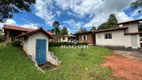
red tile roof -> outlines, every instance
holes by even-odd
[[[32,34],[37,32],[40,31],[41,31],[51,39],[55,39],[55,37],[51,34],[50,33],[45,31],[44,29],[40,27],[41,28],[36,29],[31,31],[18,36],[17,35],[17,39],[19,37],[23,37],[32,35]]]
[[[14,30],[19,31],[23,31],[28,32],[33,30],[35,29],[25,28],[18,26],[14,26],[5,24],[3,27],[3,29]]]

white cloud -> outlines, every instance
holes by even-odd
[[[72,29],[77,30],[81,27],[82,27],[83,23],[81,22],[76,22],[73,20],[69,20],[67,21],[63,21],[64,24],[68,24],[68,25],[72,26]]]
[[[61,13],[60,11],[56,11],[57,16],[60,17]]]
[[[12,19],[7,19],[5,23],[5,24],[12,25],[17,25],[16,21],[15,21]]]
[[[16,23],[16,21],[12,19],[7,19],[5,23],[0,23],[0,30],[2,28],[4,24],[11,25],[18,26],[26,28],[30,28],[34,29],[38,28],[38,24],[31,23],[27,24],[20,25]]]
[[[125,21],[128,20],[133,19],[123,12],[124,9],[128,8],[133,0],[36,0],[37,5],[36,3],[35,7],[36,11],[36,15],[40,17],[45,20],[46,23],[51,25],[51,24],[55,19],[55,15],[61,16],[59,15],[63,14],[61,12],[52,10],[54,8],[53,4],[60,7],[61,9],[65,11],[70,10],[66,13],[69,15],[73,15],[79,18],[84,19],[86,18],[87,22],[79,22],[78,20],[76,23],[74,19],[67,21],[62,22],[70,25],[74,27],[72,28],[78,27],[75,29],[77,29],[82,26],[84,27],[88,27],[97,26],[101,24],[102,23],[106,22],[110,14],[113,13],[115,14],[119,22]],[[89,17],[87,18],[84,16],[89,15]],[[87,20],[92,19],[89,21]],[[71,9],[71,13],[70,11]]]
[[[28,28],[37,29],[38,28],[38,24],[35,24],[32,23],[28,24],[18,25],[21,27]]]
[[[35,7],[36,13],[35,14],[45,20],[45,21],[48,25],[52,25],[52,23],[54,20],[55,14],[52,14],[54,13],[50,10],[53,8],[52,3],[53,5],[53,1],[51,0],[36,0],[36,4],[34,5]]]

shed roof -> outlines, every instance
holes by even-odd
[[[43,32],[43,33],[51,39],[52,39],[56,38],[48,32],[47,32],[41,27],[39,28],[26,33],[22,34],[18,36],[17,35],[17,39],[19,37],[26,37],[31,35],[39,31]]]
[[[20,31],[28,32],[36,29],[25,28],[18,26],[16,26],[4,24],[3,29],[13,30]]]
[[[127,27],[120,27],[118,28],[113,28],[101,30],[99,30],[93,31],[96,33],[106,32],[119,30],[124,30],[129,28]]]

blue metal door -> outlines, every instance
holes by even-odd
[[[36,58],[37,64],[45,64],[46,62],[46,40],[42,40],[38,39],[36,41]]]

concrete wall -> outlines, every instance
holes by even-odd
[[[132,23],[123,24],[123,27],[128,27],[127,31],[125,32],[128,33],[138,32],[138,22],[134,22]]]
[[[79,41],[82,42],[87,42],[89,44],[93,44],[93,42],[92,33],[88,33],[86,34],[79,34]],[[87,36],[87,40],[82,40],[82,36],[85,35]]]
[[[112,31],[108,32],[96,33],[96,45],[107,46],[118,46],[131,47],[131,35],[124,35],[124,30],[119,30],[117,31]],[[112,39],[105,39],[105,34],[108,33],[112,33]]]
[[[36,39],[45,39],[46,41],[46,57],[48,62],[48,38],[45,34],[41,32],[36,32],[38,33],[35,33],[30,36],[25,40],[24,41],[23,48],[26,53],[31,56],[34,61],[36,58]]]
[[[64,41],[62,36],[61,38],[61,42],[68,42],[68,37],[65,37]]]

